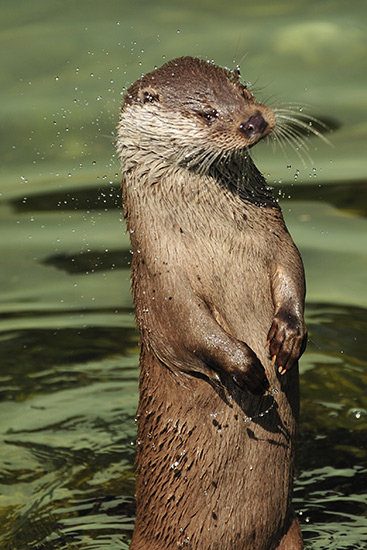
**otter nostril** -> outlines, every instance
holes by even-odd
[[[251,137],[255,134],[260,133],[260,134],[264,132],[268,125],[268,124],[261,114],[251,116],[245,123],[242,123],[239,127],[240,131],[247,137]]]

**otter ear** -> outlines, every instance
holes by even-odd
[[[240,72],[240,66],[238,65],[237,64],[236,68],[231,71],[231,80],[234,82],[240,82],[241,73]]]
[[[145,87],[147,88],[143,88],[138,91],[138,100],[142,103],[150,103],[154,102],[159,101],[159,96],[158,92],[151,87]]]

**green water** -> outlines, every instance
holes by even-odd
[[[266,0],[250,1],[118,1],[36,2],[0,1],[1,74],[0,273],[0,549],[126,549],[132,532],[134,511],[134,452],[138,349],[129,288],[129,245],[122,218],[118,168],[113,143],[122,91],[137,77],[168,59],[180,55],[198,55],[231,67],[240,62],[243,79],[252,82],[259,98],[272,104],[288,101],[310,105],[307,110],[336,129],[329,136],[333,149],[314,137],[309,142],[311,160],[305,168],[291,149],[288,156],[261,143],[254,151],[255,161],[279,194],[287,223],[304,259],[307,276],[307,320],[310,332],[309,346],[301,362],[302,405],[295,504],[309,550],[359,550],[367,547],[367,485],[366,244],[367,56],[366,1]]]

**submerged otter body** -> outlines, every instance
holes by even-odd
[[[305,348],[306,332],[303,317],[305,287],[302,260],[285,226],[279,206],[249,155],[249,148],[274,129],[275,116],[269,108],[259,103],[241,83],[237,74],[204,61],[188,57],[176,59],[139,79],[127,92],[118,130],[118,148],[123,174],[124,209],[133,249],[132,284],[137,320],[141,334],[140,395],[138,410],[137,515],[131,550],[172,550],[182,547],[197,550],[297,550],[303,548],[299,527],[291,508],[294,446],[299,402],[297,361]]]

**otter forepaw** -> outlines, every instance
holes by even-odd
[[[267,338],[267,343],[269,346],[269,354],[279,373],[282,375],[296,363],[303,353],[305,349],[307,341],[307,330],[303,321],[296,315],[280,309],[275,316]]]
[[[264,395],[269,388],[270,387],[268,379],[266,375],[265,370],[258,358],[253,353],[253,357],[249,364],[245,365],[232,374],[232,379],[239,388],[246,391],[246,390],[255,395]]]

